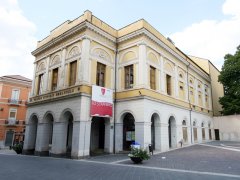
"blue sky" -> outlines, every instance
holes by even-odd
[[[60,0],[46,0],[36,1],[22,0],[18,2],[20,7],[23,11],[23,13],[28,19],[36,24],[37,28],[36,36],[41,39],[48,35],[49,31],[63,22],[67,20],[72,20],[81,15],[86,10],[92,11],[94,15],[98,17],[113,27],[117,29],[121,28],[137,20],[142,18],[146,20],[165,36],[172,33],[180,31],[184,28],[193,23],[198,22],[204,19],[212,19],[219,20],[224,18],[221,8],[224,0],[167,0],[154,0],[150,1],[142,0],[124,0],[120,1],[114,0],[90,0],[86,1],[80,0],[72,0],[68,1]]]
[[[67,20],[72,20],[82,15],[85,10],[90,10],[93,14],[113,27],[117,29],[121,28],[137,20],[142,18],[146,20],[161,33],[166,37],[170,37],[175,43],[177,47],[187,54],[210,59],[220,70],[223,63],[224,54],[236,52],[236,48],[240,43],[240,0],[167,0],[133,0],[129,1],[125,0],[120,1],[112,0],[90,0],[86,1],[80,0],[70,0],[66,1],[60,0],[43,0],[39,1],[19,0],[0,0],[0,6],[0,76],[10,74],[20,74],[30,78],[33,77],[33,68],[34,57],[30,54],[36,47],[36,42],[47,36],[52,29]]]

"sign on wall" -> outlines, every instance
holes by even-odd
[[[110,89],[109,89],[102,87],[93,85],[92,88],[92,92],[91,109],[91,116],[97,116],[108,117],[112,117],[113,98],[113,91]]]

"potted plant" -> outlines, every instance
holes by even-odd
[[[140,163],[144,160],[148,160],[150,157],[147,151],[143,149],[139,148],[135,148],[133,147],[131,148],[131,152],[132,153],[128,154],[128,158],[129,156],[131,160],[136,164]]]
[[[16,143],[18,144],[14,144],[12,147],[12,148],[17,154],[21,154],[22,153],[23,145],[20,143]]]

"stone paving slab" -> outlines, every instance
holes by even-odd
[[[223,173],[240,175],[240,152],[236,152],[212,147],[208,147],[201,145],[194,145],[189,147],[167,152],[152,156],[150,160],[143,162],[142,166],[154,167],[167,168],[176,169],[189,170],[205,172]],[[133,163],[129,160],[124,162],[121,162],[121,164],[129,164]]]

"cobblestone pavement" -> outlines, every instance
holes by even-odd
[[[81,160],[59,159],[58,158],[15,155],[7,154],[3,155],[0,150],[0,180],[9,180],[14,179],[23,180],[51,180],[55,179],[62,180],[95,179],[113,180],[136,179],[145,180],[158,179],[202,179],[214,179],[218,180],[225,179],[240,179],[240,152],[212,147],[204,145],[196,145],[167,152],[152,156],[149,161],[144,161],[143,164],[135,165],[127,159],[127,154],[119,155],[99,156]]]

